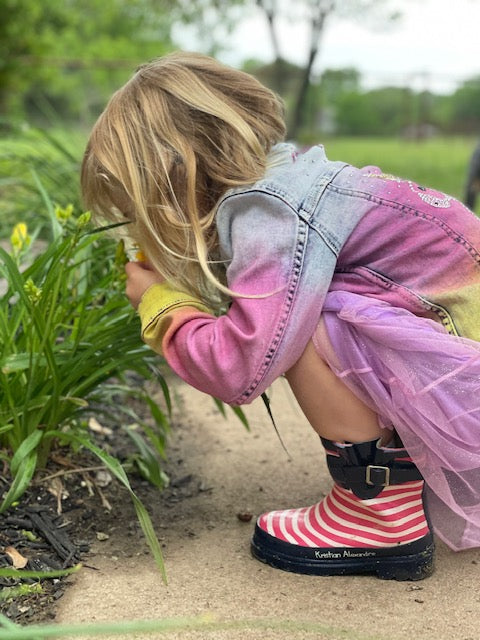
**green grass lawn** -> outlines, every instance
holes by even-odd
[[[332,160],[342,160],[359,167],[370,165],[379,166],[384,172],[411,179],[420,184],[434,188],[456,197],[462,200],[466,179],[468,163],[476,141],[472,138],[452,138],[441,137],[418,142],[402,140],[397,138],[334,138],[324,141],[327,155]]]

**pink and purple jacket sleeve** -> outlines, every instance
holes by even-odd
[[[217,213],[217,225],[223,252],[229,262],[227,273],[228,286],[240,296],[233,297],[227,314],[217,317],[211,315],[201,303],[186,296],[183,303],[171,306],[160,289],[165,285],[156,285],[147,291],[139,308],[143,339],[157,351],[161,351],[172,369],[189,384],[230,404],[241,404],[249,402],[266,390],[275,379],[291,367],[301,355],[319,320],[324,298],[335,268],[336,256],[324,243],[314,242],[307,261],[306,251],[309,240],[309,227],[299,217],[291,205],[278,196],[249,192],[230,196]],[[241,297],[242,294],[259,297],[253,298]],[[321,254],[315,256],[315,246]]]

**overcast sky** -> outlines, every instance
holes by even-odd
[[[449,93],[463,80],[480,74],[480,0],[402,0],[396,4],[403,10],[403,19],[387,32],[378,28],[374,30],[353,23],[332,18],[326,27],[316,69],[353,67],[361,71],[363,83],[366,88],[379,85],[391,84],[408,85],[415,89],[429,89],[433,91]],[[253,16],[240,22],[231,37],[230,50],[218,55],[224,62],[234,65],[239,65],[244,58],[253,57],[268,61],[272,60],[272,51],[265,23],[261,16]],[[284,57],[293,62],[305,64],[308,33],[304,25],[290,23],[281,24],[281,40]],[[184,31],[180,44],[185,48],[196,48],[195,42],[188,31]],[[294,0],[289,5],[295,7]]]

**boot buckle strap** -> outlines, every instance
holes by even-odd
[[[385,466],[371,465],[366,466],[366,473],[365,478],[366,484],[374,486],[380,486],[384,487],[389,486],[390,482],[390,473],[391,469]]]

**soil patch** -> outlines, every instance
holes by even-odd
[[[100,490],[97,484],[97,474],[106,472],[98,466],[98,461],[85,454],[72,456],[71,452],[57,450],[52,455],[47,469],[39,474],[34,482],[18,503],[0,516],[0,567],[13,567],[26,571],[49,572],[68,569],[85,562],[92,544],[96,538],[99,525],[107,529],[113,518],[111,505],[119,505],[122,499],[118,494],[123,493],[117,483],[109,483],[109,488]],[[1,595],[0,612],[15,622],[21,624],[45,622],[54,619],[57,602],[63,595],[68,584],[68,576],[54,578],[0,578]],[[5,479],[0,488],[1,494],[6,489]]]

